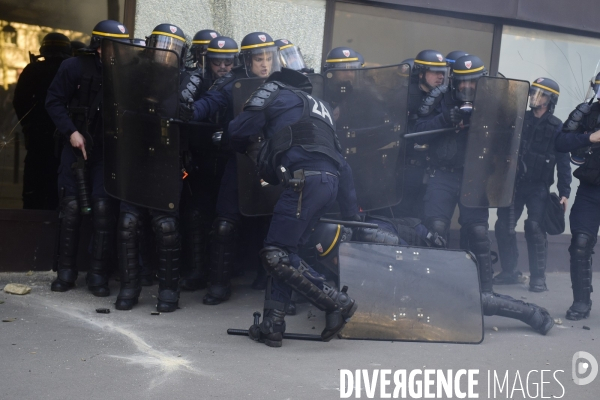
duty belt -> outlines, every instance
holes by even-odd
[[[321,175],[322,173],[322,171],[308,171],[304,170],[304,176],[307,177],[305,176]],[[338,177],[338,175],[330,172],[325,172],[326,175],[335,176],[333,177]],[[294,173],[295,175],[295,172]]]

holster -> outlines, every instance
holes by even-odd
[[[298,206],[297,207],[296,217],[300,218],[301,213],[302,193],[305,181],[305,174],[303,169],[300,169],[293,172],[293,178],[290,173],[284,166],[280,165],[280,166],[276,168],[276,173],[280,182],[283,187],[288,188],[292,188],[294,192],[299,192]]]

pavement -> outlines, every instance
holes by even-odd
[[[20,296],[0,292],[0,319],[11,322],[0,322],[0,399],[270,399],[336,399],[348,395],[352,398],[383,398],[388,394],[416,398],[425,397],[425,386],[437,398],[457,398],[467,391],[468,378],[457,374],[460,369],[472,370],[472,393],[480,398],[532,398],[599,399],[600,376],[587,385],[576,385],[572,378],[572,358],[577,351],[585,351],[600,361],[600,310],[593,310],[589,319],[575,322],[563,318],[572,300],[568,273],[548,274],[548,293],[529,293],[526,284],[497,287],[495,291],[546,307],[553,316],[563,321],[543,337],[521,322],[499,317],[485,317],[484,341],[478,345],[333,339],[329,343],[294,340],[285,340],[282,348],[273,349],[244,337],[226,335],[227,328],[249,328],[254,310],[261,310],[263,293],[250,288],[252,276],[235,278],[231,300],[218,306],[204,306],[201,301],[204,291],[182,293],[179,311],[154,316],[157,287],[144,288],[139,304],[132,311],[116,311],[113,306],[118,290],[118,282],[111,282],[112,296],[96,299],[86,289],[82,275],[77,288],[63,294],[49,291],[54,274],[47,272],[28,273],[0,273],[0,289],[8,283],[22,283],[33,287],[30,294]],[[306,304],[300,304],[298,315],[286,318],[288,332],[319,333],[323,326],[321,312]],[[360,392],[348,390],[355,385],[341,384],[340,375],[347,382],[346,370],[355,377],[358,369],[365,370]],[[375,391],[370,393],[371,378],[382,369],[392,370],[391,387],[377,375]],[[458,379],[449,396],[437,380],[451,373]],[[593,361],[577,362],[577,369],[589,367],[581,376],[585,378],[594,367]],[[417,370],[434,370],[433,387]],[[406,379],[394,386],[393,373],[402,379],[406,370]],[[101,307],[111,308],[110,314],[95,313]]]

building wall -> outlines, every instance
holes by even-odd
[[[135,28],[135,37],[141,37],[149,35],[154,27],[161,23],[172,23],[178,25],[190,40],[196,32],[202,29],[214,29],[223,35],[234,38],[239,44],[246,34],[256,31],[268,32],[274,39],[286,38],[301,48],[307,64],[316,69],[320,68],[325,18],[325,0],[192,0],[172,2],[167,7],[164,0],[138,0],[136,5]]]

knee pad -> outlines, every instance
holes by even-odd
[[[219,243],[224,244],[230,244],[234,242],[237,234],[237,222],[233,220],[224,218],[217,218],[213,223],[211,235],[213,239]]]
[[[76,197],[72,196],[68,196],[63,198],[61,202],[59,218],[64,219],[64,223],[65,222],[69,223],[68,220],[76,219],[79,220],[80,212],[78,202]]]
[[[496,235],[497,237],[499,234],[504,235],[509,235],[509,232],[510,228],[508,220],[505,218],[498,218],[494,226]]]
[[[466,227],[467,234],[469,243],[469,248],[477,254],[482,252],[486,252],[490,250],[491,244],[488,234],[488,228],[487,224],[484,224],[472,224]]]
[[[97,198],[93,200],[93,219],[94,229],[99,230],[108,230],[112,229],[114,222],[113,218],[112,205],[112,200],[107,198]]]
[[[587,260],[591,257],[593,248],[595,244],[595,240],[588,234],[584,232],[573,232],[572,237],[571,244],[569,248],[569,252],[572,258],[575,259]]]
[[[545,231],[537,221],[534,221],[527,219],[524,224],[525,236],[544,235],[545,235]]]
[[[140,226],[140,219],[138,214],[127,211],[128,212],[121,212],[119,217],[118,226],[118,240],[128,240],[137,235],[137,232]]]
[[[430,218],[426,221],[425,225],[429,231],[436,233],[440,236],[447,240],[447,236],[450,223],[449,219],[441,218]]]
[[[167,248],[179,246],[179,236],[177,218],[173,216],[169,215],[163,215],[152,218],[152,222],[156,236],[157,244],[159,247],[163,247]]]

